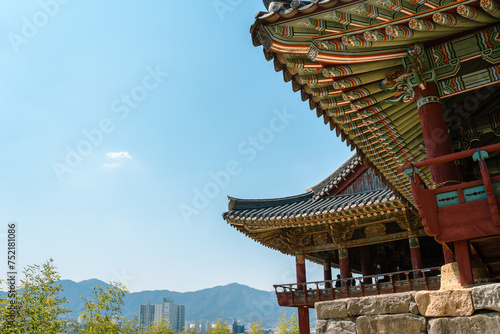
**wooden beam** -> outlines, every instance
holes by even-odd
[[[471,261],[470,262],[471,253],[469,243],[467,240],[465,240],[454,242],[455,258],[456,256],[460,279],[461,283],[461,286],[466,286],[474,284],[474,281],[472,272]]]
[[[361,246],[378,244],[382,242],[394,241],[398,240],[407,239],[409,234],[407,231],[397,233],[389,234],[382,237],[368,238],[346,241],[345,244],[347,248],[359,247]],[[337,244],[333,243],[322,245],[318,245],[301,248],[301,251],[305,253],[310,253],[326,251],[333,251],[338,249],[339,247]],[[427,234],[423,228],[416,231],[415,234],[418,236],[427,236]]]
[[[442,247],[443,251],[444,259],[445,264],[447,264],[455,262],[454,256],[453,255],[449,250],[448,248],[443,245]]]
[[[496,257],[492,257],[482,258],[483,263],[487,265],[492,264],[500,263],[500,256],[494,256]]]
[[[471,156],[478,151],[478,148],[468,150],[442,156],[424,161],[410,163],[407,167],[407,163],[403,166],[398,167],[397,170],[398,173],[402,173],[405,169],[405,165],[407,168],[414,167],[418,169],[444,163],[466,158]],[[490,145],[481,147],[480,146],[479,150],[489,152],[489,153],[494,152],[500,150],[500,143]]]
[[[490,236],[478,238],[472,240],[470,241],[476,243],[485,242],[493,242],[495,243],[500,242],[500,235],[493,235],[495,236]]]

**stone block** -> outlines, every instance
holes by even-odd
[[[440,290],[450,290],[457,289],[461,288],[460,279],[459,277],[458,266],[456,262],[446,264],[441,267],[441,283]]]
[[[356,324],[354,320],[337,320],[334,319],[330,320],[318,320],[316,324],[316,334],[356,334]]]
[[[497,311],[500,311],[500,284],[496,283],[497,284],[487,284],[470,288],[473,304],[473,305],[476,310],[485,309]]]
[[[349,316],[368,315],[385,314],[406,313],[410,313],[410,306],[412,302],[412,292],[405,293],[402,293],[383,295],[348,299],[347,306],[347,312]]]
[[[356,326],[357,334],[417,334],[425,332],[426,328],[426,320],[424,317],[408,313],[408,314],[379,315],[367,316],[361,316],[356,319]]]
[[[415,298],[420,314],[429,317],[463,316],[469,316],[473,314],[475,310],[472,301],[470,290],[462,289],[464,290],[427,291],[421,291],[416,293]]]
[[[496,334],[500,333],[500,313],[486,313],[484,314],[480,314],[469,317],[443,318],[430,319],[428,323],[428,333],[431,334]]]
[[[440,290],[450,290],[457,289],[461,288],[458,266],[456,262],[441,266],[441,285]],[[479,283],[494,282],[496,281],[494,277],[493,279],[488,272],[483,264],[475,261],[471,261],[472,271],[475,284]]]
[[[409,309],[411,313],[415,314],[419,314],[418,306],[417,305],[415,301],[414,303],[413,299],[410,303],[410,305]]]
[[[328,320],[317,320],[316,323],[315,327],[316,329],[316,334],[324,334],[326,330],[326,325],[327,327]]]
[[[347,308],[347,303],[348,299],[339,299],[339,300],[319,302],[315,303],[316,319],[339,319],[348,317]]]

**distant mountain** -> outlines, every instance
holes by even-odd
[[[160,304],[164,297],[174,300],[176,304],[186,305],[186,320],[204,320],[212,321],[220,315],[222,320],[230,322],[235,318],[241,323],[249,323],[258,318],[262,321],[264,327],[273,327],[281,314],[286,311],[288,316],[297,310],[293,308],[283,308],[278,306],[275,293],[256,289],[243,285],[233,283],[223,286],[219,286],[192,292],[186,292],[182,293],[166,290],[145,291],[130,293],[124,298],[123,316],[130,319],[135,314],[139,314],[140,305],[145,304],[149,301],[153,304]],[[73,312],[68,316],[75,319],[84,308],[84,302],[80,295],[91,297],[94,286],[108,286],[105,282],[95,279],[91,279],[76,283],[70,280],[63,280],[59,282],[64,290],[61,295],[71,303],[67,306]],[[311,321],[316,320],[311,317]]]
[[[61,280],[58,282],[63,289],[60,296],[65,298],[70,302],[65,306],[73,312],[66,315],[73,319],[77,319],[80,313],[80,312],[84,310],[84,300],[79,296],[91,297],[93,296],[92,292],[94,287],[99,286],[106,286],[110,285],[106,283],[97,279],[89,279],[77,283],[71,280]]]

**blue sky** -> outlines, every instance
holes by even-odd
[[[131,291],[163,289],[189,291],[235,282],[266,290],[272,290],[272,284],[294,282],[294,258],[265,248],[231,228],[220,216],[227,208],[227,195],[243,198],[269,198],[299,194],[328,175],[352,154],[308,106],[265,58],[261,47],[253,48],[249,31],[255,13],[265,8],[261,1],[222,0],[210,1],[116,1],[48,0],[19,2],[7,0],[0,3],[0,123],[2,161],[0,184],[0,241],[5,255],[0,257],[0,267],[6,268],[6,240],[7,222],[18,222],[18,267],[41,263],[52,257],[63,278],[78,281],[91,278],[123,281]],[[308,280],[321,280],[322,268],[308,263]],[[231,176],[213,183],[214,175],[227,175]],[[193,202],[199,192],[207,198]],[[251,139],[260,136],[255,147]]]

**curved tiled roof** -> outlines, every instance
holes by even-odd
[[[261,19],[270,22],[283,18],[290,18],[302,13],[307,14],[313,12],[318,9],[327,9],[333,6],[338,3],[338,0],[322,0],[302,1],[294,0],[292,1],[264,1],[265,6],[269,2],[268,8],[268,12],[260,12],[254,17],[257,19]]]
[[[239,209],[233,209],[223,214],[224,219],[233,221],[240,220],[251,220],[255,221],[270,220],[291,221],[312,216],[325,215],[330,215],[341,211],[355,209],[396,200],[396,198],[392,191],[388,189],[382,189],[380,190],[370,191],[356,194],[342,195],[321,198],[316,200],[312,198],[311,193],[307,193],[296,197],[296,201],[281,199],[284,201],[274,206]]]
[[[228,208],[230,210],[260,209],[294,203],[298,201],[305,200],[312,198],[313,194],[310,192],[294,196],[278,198],[270,199],[240,199],[228,196],[229,201]]]
[[[308,190],[314,192],[314,199],[317,199],[327,194],[335,187],[345,179],[348,175],[354,171],[354,169],[362,163],[361,159],[355,154],[349,159],[339,168],[322,181]]]
[[[392,190],[386,189],[381,189],[346,195],[338,195],[329,197],[325,197],[332,189],[336,187],[360,166],[362,163],[361,159],[355,154],[326,178],[311,188],[305,193],[293,196],[269,199],[241,199],[228,196],[228,211],[223,214],[224,219],[228,219],[232,221],[242,219],[260,220],[275,219],[282,221],[299,219],[302,217],[321,214],[330,214],[338,211],[347,210],[368,205],[395,200],[396,198]]]
[[[360,158],[355,155],[348,159],[345,163],[326,178],[311,188],[305,193],[293,196],[270,199],[241,199],[229,196],[228,197],[229,202],[228,205],[228,209],[231,210],[259,209],[283,205],[294,203],[300,201],[312,199],[318,199],[326,195],[341,182],[362,163]]]

